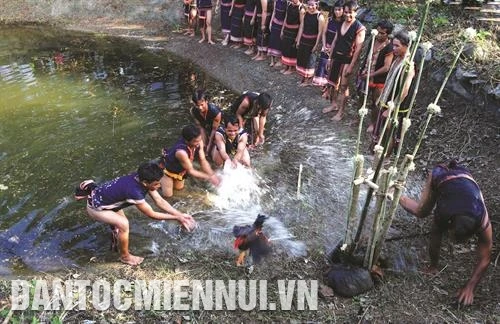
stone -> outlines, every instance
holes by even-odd
[[[345,297],[352,297],[366,292],[370,290],[374,287],[374,283],[368,270],[361,268],[343,264],[333,264],[326,276],[326,281],[336,294]]]

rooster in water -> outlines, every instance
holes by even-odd
[[[260,213],[253,224],[254,225],[234,226],[233,230],[233,234],[236,238],[234,244],[234,248],[239,250],[240,252],[236,262],[237,266],[241,266],[244,265],[245,259],[249,253],[252,257],[253,263],[257,263],[266,255],[271,251],[270,242],[267,237],[263,234],[262,229],[264,221],[269,218],[266,216],[261,214]]]

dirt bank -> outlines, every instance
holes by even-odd
[[[390,272],[376,289],[358,298],[348,299],[336,297],[321,298],[318,312],[229,312],[224,314],[203,312],[197,313],[157,313],[129,312],[105,315],[89,312],[70,314],[71,320],[98,319],[121,321],[186,321],[186,316],[193,321],[298,321],[354,322],[500,322],[500,289],[497,284],[500,280],[500,273],[496,266],[499,250],[495,245],[492,257],[493,261],[477,292],[475,304],[467,309],[456,309],[452,306],[453,294],[470,274],[473,263],[471,248],[470,243],[453,255],[446,246],[441,264],[446,266],[438,276],[428,277],[419,272],[411,273]],[[321,109],[326,103],[320,98],[318,89],[297,87],[298,77],[283,76],[267,66],[267,62],[252,62],[243,52],[218,45],[199,44],[196,39],[186,37],[173,31],[171,23],[166,30],[162,19],[144,19],[141,23],[140,13],[133,19],[122,14],[133,12],[129,4],[127,9],[113,19],[84,16],[70,22],[63,22],[69,17],[76,19],[75,15],[61,15],[59,21],[66,28],[109,34],[139,41],[146,48],[157,51],[168,51],[196,63],[208,73],[235,91],[252,90],[269,91],[275,98],[275,110],[270,114],[284,114],[288,110],[303,107],[310,112],[307,123],[332,123],[332,132],[340,130],[353,134],[356,124],[355,109],[350,108],[349,115],[340,123],[333,123],[322,115]],[[500,156],[498,150],[498,123],[493,114],[472,103],[465,102],[453,93],[446,91],[441,102],[446,117],[439,117],[431,125],[431,135],[426,140],[419,156],[417,174],[421,174],[434,163],[447,157],[458,156],[467,161],[483,189],[493,222],[495,242],[498,242],[500,227],[496,216],[500,205],[500,198],[497,189]],[[104,278],[154,279],[165,278],[166,273],[174,273],[173,278],[180,278],[183,272],[189,272],[192,278],[203,279],[221,278],[221,265],[224,265],[223,279],[244,279],[245,275],[227,264],[227,255],[193,255],[187,262],[181,261],[173,255],[167,255],[163,260],[151,260],[148,268],[134,269],[90,264],[85,276],[89,279]],[[292,278],[319,279],[327,264],[324,255],[314,251],[307,259],[293,260],[282,259],[262,270],[258,270],[252,277],[261,279]],[[415,250],[421,265],[426,259],[427,227],[419,226],[410,230],[406,227],[401,227],[404,233],[415,234],[412,238],[405,236],[397,242]],[[421,93],[417,106],[415,124],[422,119],[425,106],[434,95],[437,85],[432,82],[428,73],[426,87]],[[153,8],[162,8],[160,2],[150,1]],[[109,1],[109,12],[114,13],[113,1]],[[68,274],[59,276],[70,276],[75,273],[72,269]],[[154,16],[164,17],[165,13]]]

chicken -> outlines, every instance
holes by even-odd
[[[261,214],[260,213],[253,224],[254,225],[234,226],[233,230],[233,234],[236,238],[234,244],[234,248],[239,250],[240,252],[236,262],[236,266],[243,266],[247,255],[251,254],[253,263],[255,264],[259,263],[264,256],[271,252],[270,242],[267,237],[263,234],[262,229],[264,221],[269,218],[266,216]]]

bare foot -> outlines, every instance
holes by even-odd
[[[212,40],[208,40],[208,43],[212,45],[215,44]]]
[[[121,259],[119,260],[123,263],[134,266],[142,263],[144,259],[143,257],[135,256],[131,254],[130,254],[126,257],[119,258]]]
[[[311,83],[306,81],[302,82],[300,82],[299,86],[302,87],[307,87],[311,85]]]
[[[254,56],[250,59],[255,60],[259,57],[260,57],[260,53],[258,53],[258,54]]]
[[[257,61],[261,61],[266,59],[266,58],[263,54],[262,56],[258,56],[254,59]]]
[[[206,40],[203,38],[199,40],[199,43],[202,43]]]
[[[222,43],[223,46],[227,46],[228,45],[228,41],[227,40],[223,40]]]
[[[245,51],[244,52],[245,54],[250,55],[254,54],[254,53],[253,49],[250,48]]]
[[[276,67],[281,67],[282,65],[283,64],[279,61],[278,61],[273,65]]]
[[[327,113],[334,111],[336,111],[339,109],[333,104],[327,107],[323,108],[322,112],[326,114]]]
[[[273,67],[275,65],[274,61],[271,61],[269,65],[271,67]]]
[[[230,47],[234,49],[238,49],[242,46],[239,44],[235,44]]]
[[[374,126],[373,124],[370,124],[367,129],[366,132],[369,133],[373,132]]]
[[[195,33],[193,32],[187,35],[190,37],[194,37],[195,35]]]
[[[343,113],[339,112],[337,112],[337,114],[333,117],[330,119],[333,121],[338,121],[342,120],[343,116]]]
[[[293,73],[294,72],[290,69],[288,69],[284,71],[283,74],[288,75]]]

